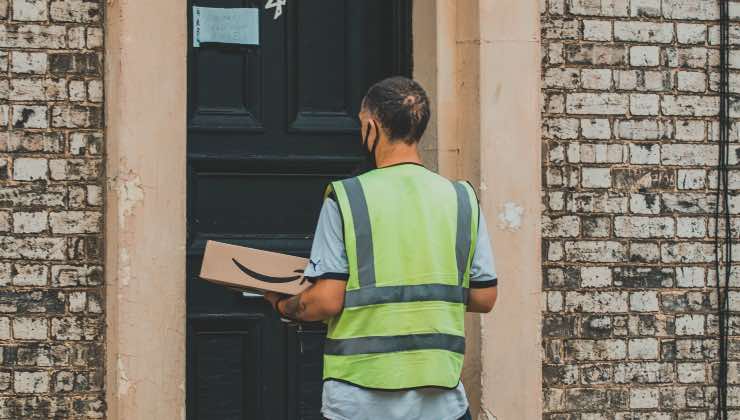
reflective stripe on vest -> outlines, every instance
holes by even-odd
[[[429,386],[455,387],[459,380],[465,346],[463,319],[468,297],[469,270],[477,234],[477,200],[471,186],[461,183],[452,183],[421,167],[407,166],[388,168],[332,184],[344,222],[345,245],[350,266],[350,275],[344,301],[345,311],[328,322],[329,329],[325,345],[324,378],[347,381],[363,387],[383,389],[399,389]],[[437,367],[433,371],[420,373],[418,367],[425,364]]]

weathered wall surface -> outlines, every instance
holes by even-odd
[[[103,395],[104,362],[103,241],[102,235],[103,179],[102,85],[103,3],[97,0],[0,0],[0,418],[103,418],[105,409]]]
[[[545,309],[543,324],[543,383],[545,419],[656,419],[694,420],[715,418],[711,408],[714,401],[713,373],[717,352],[712,235],[718,119],[719,9],[717,0],[546,0],[541,5],[542,28],[544,193],[543,242]],[[740,315],[731,319],[732,334],[729,402],[740,419]],[[732,52],[732,91],[739,91],[740,50]],[[733,3],[733,45],[738,45],[740,3]],[[736,288],[730,299],[735,311],[740,310],[740,293]],[[740,171],[731,172],[732,189],[740,189]],[[737,164],[739,148],[734,145],[731,160]],[[733,213],[740,213],[737,196],[733,197]],[[738,142],[736,126],[731,141]],[[732,285],[740,287],[737,274]],[[732,221],[740,228],[740,218]]]

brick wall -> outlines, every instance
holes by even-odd
[[[0,418],[102,418],[104,414],[103,390],[104,366],[104,316],[102,261],[103,255],[102,229],[103,183],[102,81],[103,3],[98,0],[0,0]]]
[[[543,0],[541,6],[543,49],[543,172],[544,194],[543,237],[544,259],[543,370],[545,419],[572,420],[701,420],[714,418],[713,371],[716,367],[717,351],[712,239],[718,120],[718,0]],[[740,417],[740,316],[736,313],[731,320],[732,333],[729,400],[736,419]],[[740,276],[734,275],[731,307],[740,311]],[[733,70],[731,88],[736,93],[740,87],[740,72]],[[731,188],[740,190],[740,171],[732,171]],[[732,30],[733,45],[740,43],[740,27],[735,20]],[[740,51],[732,51],[732,68],[740,70]],[[734,215],[740,213],[740,195],[732,198]],[[740,15],[740,2],[731,6],[734,20]],[[733,145],[732,163],[737,163],[740,149]],[[740,227],[740,217],[732,220],[736,235]],[[738,142],[738,126],[733,127],[732,142]]]

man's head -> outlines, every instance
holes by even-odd
[[[369,141],[368,136],[371,129],[382,131],[390,142],[403,142],[407,144],[414,144],[419,142],[426,128],[430,118],[430,110],[429,101],[425,91],[417,82],[408,78],[399,76],[385,79],[370,87],[362,103],[361,111],[359,115],[365,142]],[[379,138],[381,133],[374,134]]]

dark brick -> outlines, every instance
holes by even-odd
[[[614,270],[614,282],[615,286],[625,288],[664,288],[673,286],[675,276],[675,271],[671,268],[621,268]]]

